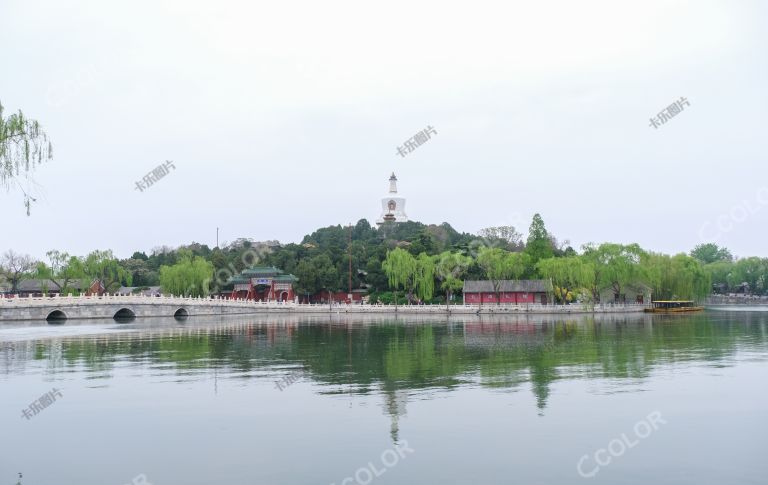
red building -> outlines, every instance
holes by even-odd
[[[463,295],[465,304],[494,304],[498,303],[507,304],[546,304],[552,300],[551,296],[553,289],[551,280],[502,280],[499,285],[497,298],[497,293],[491,280],[468,280],[464,282]]]
[[[244,270],[238,275],[231,277],[227,283],[232,285],[232,289],[228,296],[234,299],[242,299],[268,301],[293,301],[295,297],[293,285],[299,279],[291,274],[286,274],[274,267],[253,267]]]

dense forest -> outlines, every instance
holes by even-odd
[[[39,280],[43,289],[55,283],[62,288],[62,293],[77,293],[75,282],[99,280],[109,292],[123,286],[147,287],[160,285],[166,293],[200,296],[227,291],[230,277],[251,266],[273,266],[298,277],[295,287],[296,295],[311,295],[323,291],[348,291],[350,276],[353,289],[365,289],[375,299],[387,303],[393,300],[393,290],[400,290],[400,297],[437,303],[458,295],[464,279],[486,279],[496,282],[506,279],[552,279],[557,302],[599,302],[601,293],[608,289],[619,296],[630,286],[644,285],[651,288],[655,299],[673,298],[700,299],[711,293],[736,292],[759,295],[768,294],[768,258],[734,258],[728,250],[711,243],[699,245],[688,254],[667,255],[646,250],[635,244],[602,243],[585,245],[576,251],[567,241],[560,242],[548,231],[540,214],[535,214],[526,237],[511,225],[482,229],[479,234],[459,233],[450,224],[430,225],[417,222],[393,223],[374,228],[363,218],[354,225],[325,227],[308,234],[299,243],[255,242],[242,238],[216,249],[196,242],[176,248],[158,247],[148,253],[137,251],[128,259],[117,259],[110,250],[98,250],[80,258],[54,249],[48,252],[44,262],[8,250],[0,261],[0,287],[5,286],[5,293],[15,293],[21,280]]]

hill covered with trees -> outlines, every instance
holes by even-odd
[[[364,288],[377,300],[392,302],[392,291],[428,302],[444,302],[446,298],[459,293],[464,279],[552,279],[557,302],[598,301],[607,289],[620,298],[628,286],[644,285],[652,289],[655,299],[700,299],[713,292],[739,291],[754,294],[768,294],[768,258],[734,258],[727,249],[711,244],[698,245],[690,254],[667,255],[643,249],[638,244],[590,243],[576,251],[567,241],[560,243],[547,229],[541,215],[535,214],[525,238],[516,228],[509,226],[485,228],[478,234],[460,233],[447,223],[437,225],[409,222],[372,227],[365,218],[350,226],[331,226],[315,230],[297,243],[259,242],[241,239],[218,248],[196,243],[175,248],[157,247],[149,254],[136,251],[130,258],[118,259],[109,250],[99,251],[80,257],[54,250],[48,252],[46,262],[7,251],[0,262],[0,270],[8,293],[15,292],[20,281],[28,279],[58,283],[64,293],[78,291],[68,285],[77,280],[100,280],[109,292],[123,286],[161,286],[166,293],[200,295],[227,291],[229,278],[247,267],[271,265],[297,277],[296,295],[311,295],[323,291],[347,291],[349,283],[350,257],[352,289]]]

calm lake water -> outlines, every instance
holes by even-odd
[[[121,485],[146,482],[154,485],[373,484],[768,484],[768,313],[713,311],[691,316],[546,316],[371,319],[340,316],[242,317],[144,320],[122,325],[109,321],[69,321],[60,327],[44,324],[0,324],[0,485],[15,485],[19,471],[24,485]],[[49,391],[56,399],[34,415],[28,408]]]

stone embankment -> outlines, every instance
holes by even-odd
[[[716,306],[717,305],[768,305],[768,296],[748,295],[740,295],[733,294],[729,295],[712,295],[706,299],[706,305]]]
[[[178,317],[273,313],[295,313],[318,314],[324,313],[401,314],[513,314],[530,313],[549,314],[642,312],[645,306],[636,304],[624,305],[546,305],[538,304],[516,305],[496,304],[472,305],[412,305],[306,304],[291,302],[261,302],[249,300],[237,300],[214,298],[197,298],[170,296],[157,297],[104,295],[100,296],[82,296],[18,298],[0,298],[0,321],[36,320],[61,321],[68,319],[112,318],[119,320],[146,317]]]

